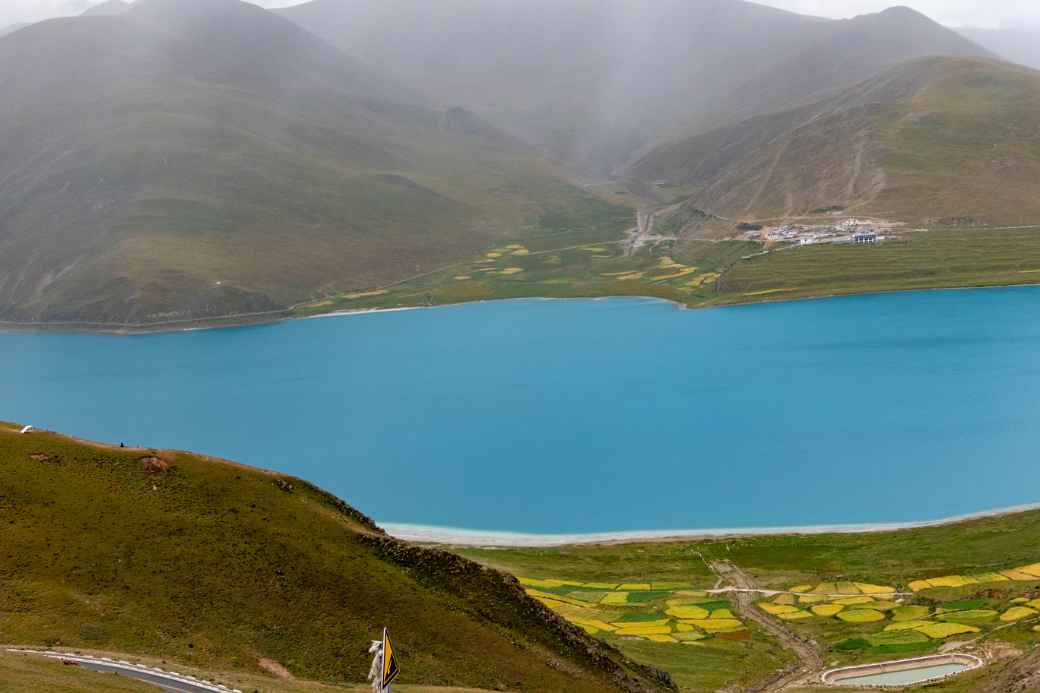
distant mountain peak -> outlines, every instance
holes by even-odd
[[[878,14],[889,16],[904,16],[925,17],[927,16],[909,6],[901,5],[889,7]]]

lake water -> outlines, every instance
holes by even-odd
[[[1040,500],[1040,288],[894,294],[696,311],[648,300],[516,301],[295,321],[266,326],[126,337],[51,333],[0,333],[0,417],[98,440],[194,450],[301,476],[330,490],[382,522],[536,533],[569,533],[725,527],[734,528],[930,520]]]
[[[931,680],[966,671],[969,667],[964,664],[945,664],[902,671],[877,674],[845,679],[840,682],[840,686],[859,686],[882,685],[886,686],[907,685]]]

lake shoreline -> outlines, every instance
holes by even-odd
[[[578,296],[557,297],[543,296],[488,298],[444,304],[346,309],[306,315],[295,314],[296,307],[258,313],[152,323],[130,324],[81,322],[34,322],[0,321],[0,332],[73,333],[114,336],[135,336],[238,328],[271,325],[292,321],[457,307],[478,304],[530,301],[603,301],[627,299],[670,304],[679,310],[701,311],[728,308],[810,302],[857,297],[938,292],[1040,287],[1040,282],[1026,283],[868,290],[784,298],[768,298],[707,305],[691,305],[670,299],[654,296],[621,294],[582,297]]]
[[[465,547],[502,548],[555,548],[571,546],[604,546],[686,542],[712,540],[825,535],[830,534],[872,534],[944,527],[1040,511],[1040,502],[965,514],[936,520],[911,522],[844,524],[794,526],[673,530],[636,530],[564,534],[542,534],[499,531],[489,531],[376,521],[378,525],[395,538],[415,543]]]

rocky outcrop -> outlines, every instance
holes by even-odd
[[[646,693],[679,690],[668,673],[633,661],[611,646],[593,638],[526,594],[516,578],[440,549],[417,546],[383,535],[383,536],[359,535],[359,540],[372,548],[381,559],[407,570],[414,578],[428,587],[440,589],[459,596],[478,594],[486,597],[476,604],[470,602],[474,615],[528,636],[555,651],[561,651],[599,671],[621,690],[633,693]]]

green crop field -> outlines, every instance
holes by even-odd
[[[1032,284],[1040,282],[1040,227],[1030,230],[945,230],[903,234],[901,239],[871,246],[825,245],[791,248],[733,264],[720,282],[719,301],[723,303],[790,299],[899,290]]]
[[[936,527],[883,533],[758,537],[547,548],[454,548],[457,553],[519,575],[551,575],[560,580],[619,582],[686,579],[701,589],[715,581],[705,562],[724,560],[741,567],[760,587],[788,592],[757,602],[755,607],[781,620],[790,630],[821,644],[824,660],[832,665],[879,661],[934,652],[950,641],[981,638],[1023,654],[1040,645],[1040,633],[1033,629],[1040,623],[1032,598],[1040,594],[1040,570],[1040,512],[1030,512]],[[716,646],[730,653],[738,643],[707,640],[701,646],[668,663],[680,684],[700,691],[710,678],[683,678],[683,671],[709,672],[722,653],[711,651]],[[683,651],[657,642],[618,638],[614,633],[598,634],[641,661],[659,664]],[[779,653],[755,645],[758,635],[743,649],[744,667],[762,673]],[[718,670],[714,685],[735,684]],[[933,587],[924,582],[930,577],[941,586]],[[676,618],[686,612],[674,610],[669,614]]]

